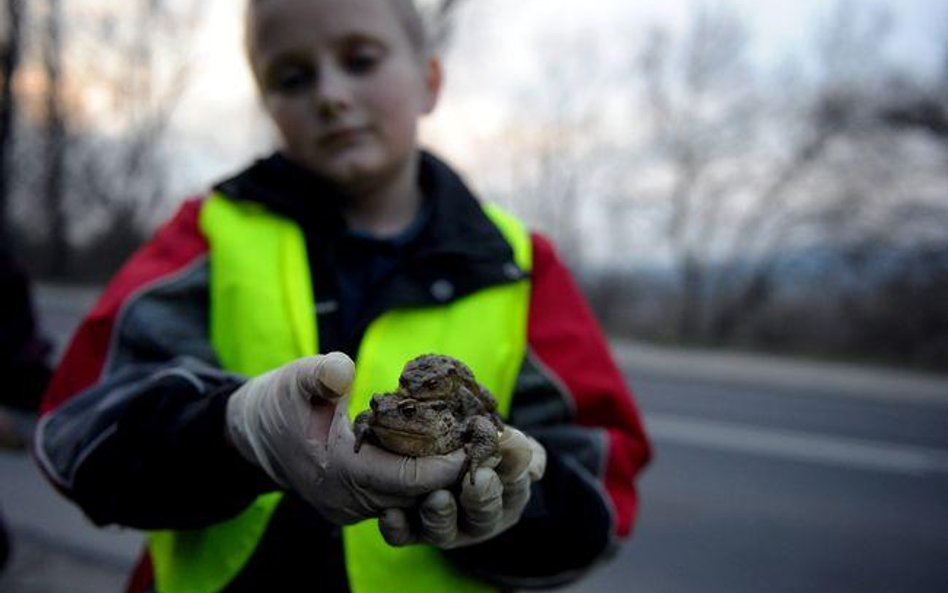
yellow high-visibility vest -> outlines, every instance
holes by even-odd
[[[210,338],[223,368],[250,376],[262,374],[298,358],[319,353],[314,300],[304,237],[297,225],[252,203],[232,201],[221,195],[212,195],[203,206],[199,223],[210,244]],[[463,360],[495,396],[502,416],[508,415],[516,377],[525,354],[530,285],[524,273],[524,279],[487,288],[444,305],[387,311],[369,325],[358,351],[349,417],[368,407],[372,394],[394,390],[404,362],[426,352],[450,355]],[[148,538],[158,593],[218,593],[234,579],[250,559],[283,495],[276,491],[261,496],[236,518],[197,530],[152,532]],[[419,545],[397,548],[386,545],[378,530],[377,520],[368,520],[342,529],[348,579],[352,593],[456,591],[460,593],[486,592],[494,589],[458,573],[433,546]],[[531,241],[522,223],[496,207],[487,205],[484,210],[512,247],[517,267],[528,273],[532,263]]]

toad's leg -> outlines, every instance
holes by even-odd
[[[467,423],[465,451],[467,455],[465,466],[469,471],[471,484],[475,483],[474,473],[487,460],[498,453],[499,441],[498,431],[491,419],[485,416],[474,416]]]
[[[354,452],[358,454],[363,442],[370,432],[370,420],[373,412],[368,411],[363,411],[355,418],[353,425],[353,431],[355,436],[354,447]]]

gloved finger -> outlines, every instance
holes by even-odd
[[[491,533],[496,530],[502,518],[503,512],[503,503],[502,499],[504,488],[496,472],[487,468],[479,468],[475,473],[473,486],[468,479],[463,480],[462,490],[459,498],[462,530],[466,533],[475,537]]]
[[[366,443],[357,454],[352,452],[352,477],[362,486],[381,493],[389,493],[407,496],[415,496],[427,494],[436,490],[447,489],[456,483],[465,461],[466,455],[463,449],[444,455],[421,457],[409,457],[396,454]]]
[[[413,544],[418,542],[418,536],[413,531],[406,511],[400,508],[391,508],[384,511],[379,518],[378,525],[382,536],[389,545],[398,547]]]
[[[541,479],[545,473],[547,461],[547,454],[545,448],[536,440],[528,436],[529,441],[533,449],[533,453],[528,471],[531,481],[537,481]]]
[[[503,506],[505,514],[511,514],[520,515],[530,499],[531,493],[531,481],[530,476],[525,474],[519,480],[504,485],[503,500]]]
[[[333,402],[349,392],[352,383],[354,379],[354,363],[346,354],[339,352],[332,352],[327,354],[310,357],[297,361],[297,383],[301,392],[311,404],[315,404],[321,401]]]
[[[426,497],[419,509],[421,539],[436,546],[445,547],[453,543],[458,538],[458,513],[457,504],[452,494],[446,490],[438,490]]]
[[[501,460],[496,470],[502,482],[509,483],[517,480],[528,471],[534,454],[534,449],[530,442],[530,438],[517,429],[506,425],[499,438],[499,449],[501,456]]]

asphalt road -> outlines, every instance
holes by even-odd
[[[846,366],[786,361],[761,357],[673,351],[628,344],[615,344],[617,356],[635,391],[656,449],[656,458],[640,482],[642,498],[640,518],[633,537],[612,560],[595,568],[566,592],[715,593],[719,592],[942,593],[948,590],[948,378]],[[23,455],[0,454],[0,502],[16,536],[16,555],[0,581],[0,593],[118,592],[140,540],[136,533],[94,530],[44,484]],[[87,304],[88,295],[48,290],[40,294],[40,307],[51,332],[60,336],[74,324],[72,310]]]
[[[753,386],[662,376],[632,377],[657,449],[655,462],[642,479],[642,512],[635,536],[612,563],[569,591],[577,593],[634,591],[678,593],[790,592],[931,593],[948,591],[948,409],[943,405],[904,404],[821,393],[794,393],[765,385]]]

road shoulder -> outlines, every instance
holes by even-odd
[[[850,397],[879,401],[948,408],[948,376],[865,365],[814,361],[757,354],[727,352],[716,350],[693,350],[663,347],[629,340],[612,340],[611,344],[618,364],[634,380],[635,376],[672,378],[692,382],[712,381],[716,383],[747,387],[765,386],[790,395],[799,394]]]

